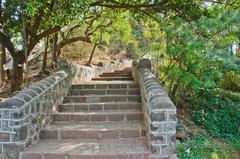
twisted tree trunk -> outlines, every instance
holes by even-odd
[[[5,73],[4,66],[6,62],[6,54],[4,45],[1,43],[0,44],[0,86],[3,86],[5,82]]]
[[[42,71],[45,72],[47,63],[47,57],[48,49],[48,45],[49,37],[47,37],[45,43],[45,47],[43,59],[42,66]]]
[[[97,42],[95,42],[95,43],[92,50],[89,60],[87,64],[91,64],[94,53],[97,46]]]
[[[57,49],[58,35],[56,32],[53,36],[52,50],[51,54],[52,52],[52,61],[56,63],[57,63]]]
[[[21,56],[24,56],[24,53],[21,52],[17,54],[19,56],[12,56],[13,58],[13,67],[11,73],[11,92],[20,91],[22,87],[23,81],[24,65],[24,60],[25,58]]]

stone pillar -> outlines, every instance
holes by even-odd
[[[151,70],[151,61],[148,59],[144,59],[140,60],[138,64],[138,68],[143,68]]]

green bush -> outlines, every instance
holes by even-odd
[[[240,92],[240,76],[234,73],[236,72],[233,71],[228,71],[230,72],[226,72],[225,75],[224,73],[220,81],[220,83],[223,89],[224,89],[236,92]]]
[[[201,107],[203,108],[193,112],[193,117],[197,124],[200,124],[204,126],[206,130],[212,134],[214,136],[224,140],[233,141],[236,139],[240,132],[240,106],[239,102],[231,100],[230,98],[226,97],[217,97],[217,96],[208,101],[208,105],[205,105]]]

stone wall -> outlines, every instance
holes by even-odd
[[[125,60],[123,61],[115,61],[103,63],[101,62],[97,65],[99,66],[94,66],[92,65],[91,67],[82,65],[77,65],[77,70],[74,80],[73,78],[73,83],[77,83],[90,81],[92,78],[96,77],[104,72],[111,72],[115,70],[122,69],[125,67],[131,67],[131,61]]]
[[[170,157],[176,154],[176,126],[177,122],[176,115],[176,109],[173,103],[166,92],[161,86],[158,79],[152,74],[151,69],[151,62],[145,58],[144,60],[140,60],[138,64],[135,60],[133,63],[133,75],[134,79],[138,82],[140,86],[143,105],[144,118],[145,124],[147,128],[147,135],[148,145],[150,149],[152,159],[162,159]]]
[[[65,60],[60,63],[60,70],[53,75],[34,84],[27,89],[18,93],[18,94],[0,104],[0,151],[6,159],[17,159],[19,152],[28,146],[34,144],[38,141],[39,137],[40,130],[46,126],[52,121],[51,117],[54,107],[61,103],[68,90],[71,85],[71,82],[75,73],[75,66]]]

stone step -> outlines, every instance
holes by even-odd
[[[74,124],[56,124],[52,125],[41,131],[40,135],[40,139],[44,140],[55,139],[107,139],[111,139],[132,138],[144,138],[146,134],[146,132],[142,123],[140,122],[104,122],[106,123],[98,122],[82,122],[84,123]]]
[[[134,68],[132,67],[126,67],[122,70],[132,70]]]
[[[139,95],[140,93],[139,89],[135,88],[128,88],[126,89],[120,89],[122,90],[116,89],[83,89],[85,90],[81,89],[70,89],[69,93],[67,94],[70,95]]]
[[[139,87],[138,84],[132,83],[133,82],[129,83],[110,83],[106,84],[105,82],[103,83],[96,83],[80,84],[75,84],[71,86],[71,89],[122,89],[133,88],[137,88]]]
[[[97,111],[79,112],[65,112],[57,113],[53,114],[53,119],[54,123],[55,123],[74,122],[72,123],[87,121],[101,121],[105,122],[114,121],[130,121],[143,120],[143,115],[142,111],[136,110],[108,110],[104,111]]]
[[[132,70],[125,69],[127,70],[116,70],[113,72],[118,73],[132,73]]]
[[[149,152],[144,139],[107,139],[103,140],[49,140],[39,141],[39,143],[23,152],[22,151],[20,155],[20,159],[148,159]]]
[[[108,74],[101,74],[100,77],[127,77],[131,78],[133,76],[130,74],[124,74],[120,73],[122,74],[116,74],[110,73]]]
[[[131,81],[134,79],[131,77],[99,77],[95,78],[92,78],[92,81]]]
[[[91,103],[87,104],[79,103],[75,103],[73,104],[62,104],[58,106],[59,112],[78,112],[83,111],[100,110],[104,111],[107,110],[128,110],[132,109],[137,110],[141,110],[142,106],[142,104],[140,103]]]
[[[63,103],[93,103],[114,102],[139,102],[139,103],[141,102],[141,98],[140,95],[88,95],[86,96],[66,96],[63,101]]]
[[[132,76],[132,73],[130,72],[123,72],[125,73],[117,72],[105,72],[107,73],[102,73],[102,75],[127,75]]]

